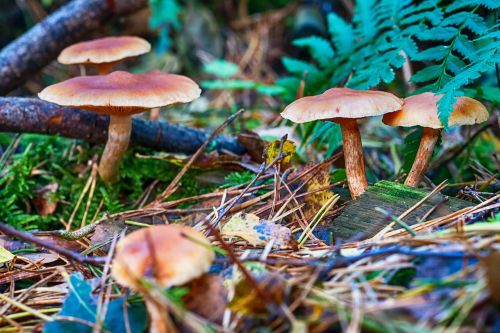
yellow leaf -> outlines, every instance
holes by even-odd
[[[289,244],[291,236],[291,232],[289,228],[280,225],[268,220],[262,220],[257,216],[253,214],[239,213],[231,217],[231,218],[223,227],[221,231],[223,236],[230,237],[239,237],[245,240],[252,246],[264,246],[274,238],[273,246],[280,248],[287,247]]]
[[[325,188],[331,185],[330,179],[330,175],[327,167],[319,170],[315,176],[307,183],[307,192],[313,192],[306,196],[307,207],[305,214],[307,217],[315,215],[319,209],[325,205],[333,196],[333,192],[329,189],[321,191],[316,191],[322,188]]]
[[[4,248],[5,247],[0,246],[0,265],[11,261],[14,257],[14,254]]]
[[[296,150],[295,143],[289,140],[283,142],[282,153],[286,153],[288,155],[282,159],[281,163],[282,170],[286,170],[290,165],[292,156],[293,156]],[[266,148],[264,153],[265,155],[266,164],[269,164],[274,161],[279,154],[281,142],[280,140],[275,140],[269,144]]]

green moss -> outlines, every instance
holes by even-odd
[[[102,146],[91,146],[83,142],[63,138],[38,135],[23,135],[16,151],[9,157],[7,162],[0,170],[0,207],[0,220],[20,229],[28,230],[32,229],[49,230],[62,228],[60,221],[69,221],[90,175],[91,168],[87,168],[88,161],[102,152]],[[139,152],[144,155],[154,155],[153,150],[134,148],[127,153],[120,167],[121,177],[119,183],[107,186],[98,179],[92,200],[88,203],[87,224],[97,212],[102,201],[100,216],[106,212],[112,213],[135,208],[136,203],[142,196],[147,187],[155,180],[160,181],[149,198],[153,198],[166,188],[169,182],[179,173],[180,167],[164,160],[153,158],[139,158],[134,155]],[[192,196],[212,191],[214,187],[199,187],[195,178],[199,171],[194,170],[186,173],[182,179],[180,188],[168,200],[174,200],[188,196]],[[57,191],[49,194],[50,199],[58,204],[54,213],[46,216],[40,216],[34,208],[33,203],[38,196],[37,191],[47,185],[57,183]],[[73,226],[78,227],[83,219],[88,198],[87,193],[75,215]],[[193,203],[186,203],[185,206]]]

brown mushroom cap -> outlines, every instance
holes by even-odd
[[[155,71],[144,74],[133,74],[122,71],[117,71],[106,75],[76,77],[47,87],[37,95],[42,99],[59,105],[77,107],[104,114],[124,116],[142,112],[147,109],[178,103],[187,103],[199,97],[201,90],[195,82],[184,76]]]
[[[419,94],[405,98],[402,110],[384,115],[383,122],[388,125],[393,126],[405,126],[403,127],[419,126],[437,129],[443,128],[443,126],[438,116],[438,102],[443,95],[438,96],[430,92]],[[449,126],[470,125],[483,122],[487,120],[489,116],[487,109],[483,104],[476,100],[465,96],[457,99],[449,119]]]
[[[63,50],[58,57],[58,61],[63,64],[70,64],[91,63],[96,64],[116,62],[125,58],[137,56],[149,52],[151,49],[151,45],[145,40],[139,37],[127,36],[120,36],[118,37],[109,37],[88,41],[86,41],[71,45]]]
[[[117,282],[134,289],[138,279],[145,277],[153,279],[160,285],[166,287],[181,285],[199,276],[208,271],[214,258],[214,252],[208,247],[202,244],[209,244],[209,240],[199,232],[189,227],[180,225],[157,225],[145,228],[134,231],[118,242],[116,248],[116,255],[113,262],[112,273]]]
[[[402,100],[390,93],[379,91],[360,91],[347,88],[332,88],[319,95],[304,97],[299,99],[287,106],[281,114],[284,118],[288,119],[296,123],[302,123],[316,120],[342,118],[361,118],[386,114],[400,109],[402,105]]]

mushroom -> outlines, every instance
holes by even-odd
[[[118,242],[116,248],[116,254],[112,264],[112,275],[119,284],[143,293],[144,299],[150,318],[150,332],[160,333],[169,332],[168,328],[170,322],[167,309],[156,302],[141,282],[142,279],[150,279],[162,288],[182,285],[200,276],[209,270],[215,257],[209,246],[209,240],[199,232],[189,227],[180,225],[157,225],[133,231]]]
[[[71,45],[63,50],[58,57],[58,61],[63,64],[93,64],[97,66],[99,74],[107,74],[112,71],[113,65],[123,59],[136,56],[147,53],[151,50],[151,46],[148,41],[138,37],[130,36],[121,36],[117,37],[109,37],[86,41]]]
[[[195,82],[184,76],[155,71],[144,74],[132,74],[122,71],[117,71],[107,75],[76,77],[47,87],[38,94],[41,99],[64,106],[76,107],[111,116],[108,131],[108,140],[99,164],[99,174],[105,182],[112,183],[117,181],[119,174],[119,164],[129,144],[132,124],[131,116],[152,108],[178,103],[187,103],[199,97],[201,90]]]
[[[342,132],[346,174],[351,196],[355,199],[366,191],[367,185],[360,134],[357,123],[357,119],[372,116],[376,116],[401,109],[402,100],[390,93],[378,91],[359,91],[347,88],[332,88],[319,95],[300,98],[286,107],[280,115],[296,123],[302,123],[317,120],[330,120],[339,124]]]
[[[434,148],[439,136],[440,130],[443,126],[438,116],[438,102],[443,95],[438,96],[431,92],[427,92],[405,98],[402,110],[384,115],[383,120],[384,123],[391,126],[402,126],[406,127],[417,126],[423,127],[423,131],[418,151],[411,169],[404,184],[413,187],[417,187],[421,181],[423,177],[433,153]],[[487,120],[489,116],[488,112],[485,106],[478,101],[468,97],[460,97],[455,104],[449,119],[449,126],[471,125],[483,122]]]

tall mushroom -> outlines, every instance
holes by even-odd
[[[376,116],[399,110],[402,104],[402,100],[390,93],[378,91],[359,91],[347,88],[332,88],[319,95],[301,98],[287,106],[281,115],[285,118],[297,123],[302,123],[317,120],[330,120],[339,124],[342,132],[346,175],[351,195],[354,199],[366,191],[367,185],[360,134],[357,123],[357,119],[372,116]]]
[[[169,332],[168,328],[169,320],[167,309],[156,302],[142,285],[141,279],[149,279],[164,288],[182,285],[200,276],[208,271],[214,259],[214,253],[209,247],[209,240],[199,232],[187,226],[175,225],[158,225],[140,229],[129,234],[118,242],[116,248],[116,254],[112,264],[112,275],[118,283],[137,291],[143,292],[144,299],[150,316],[150,333],[157,333]]]
[[[131,116],[152,108],[178,103],[187,103],[199,97],[201,90],[195,82],[184,76],[155,71],[144,74],[132,74],[122,71],[117,71],[106,75],[77,77],[49,86],[38,94],[41,99],[64,106],[72,106],[92,111],[97,113],[110,115],[110,122],[108,132],[108,140],[99,164],[99,174],[105,182],[112,183],[117,181],[119,174],[119,164],[129,144],[131,131]]]
[[[120,36],[118,37],[108,37],[77,43],[65,48],[58,57],[58,61],[63,64],[93,64],[97,67],[99,74],[107,74],[111,72],[114,64],[126,58],[132,57],[147,53],[151,50],[151,44],[142,38],[131,36]]]
[[[404,184],[413,187],[417,187],[420,183],[424,175],[432,155],[436,143],[438,139],[440,130],[443,126],[438,116],[438,102],[442,96],[437,96],[431,92],[427,92],[405,98],[402,110],[384,115],[383,120],[384,123],[391,126],[401,126],[405,127],[418,126],[424,127],[419,147],[414,162]],[[455,104],[449,119],[449,126],[471,125],[483,122],[487,120],[489,116],[488,112],[485,106],[478,101],[468,97],[460,97]]]

